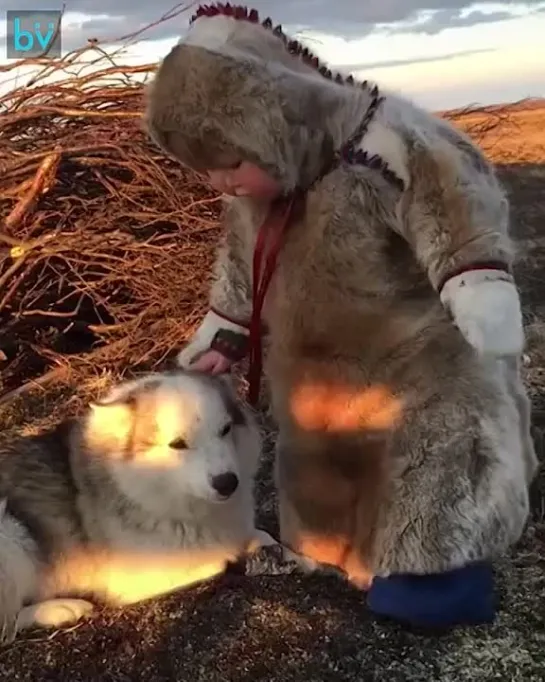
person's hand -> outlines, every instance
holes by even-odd
[[[215,375],[227,373],[231,369],[232,361],[216,350],[207,350],[201,354],[190,364],[189,369]]]
[[[180,367],[186,369],[193,369],[213,374],[220,374],[229,370],[234,361],[229,359],[227,355],[233,356],[232,350],[233,340],[229,338],[223,338],[223,342],[226,346],[227,353],[222,353],[223,347],[214,347],[218,336],[218,332],[232,336],[244,338],[248,336],[248,330],[244,327],[222,317],[210,309],[193,337],[180,351],[176,358],[176,364]],[[240,344],[240,340],[233,344],[236,352]]]

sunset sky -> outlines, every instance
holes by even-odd
[[[270,15],[275,23],[281,23],[286,33],[298,35],[325,61],[362,78],[369,78],[414,98],[428,108],[441,109],[471,104],[484,104],[545,96],[545,1],[490,3],[475,3],[458,0],[257,0],[251,4],[264,16]],[[116,0],[66,0],[66,12],[63,22],[62,35],[64,51],[80,47],[90,36],[109,41],[131,32],[158,18],[174,5],[173,0]],[[149,40],[143,40],[129,49],[123,59],[132,64],[150,62],[161,58],[184,32],[191,10],[149,32]],[[49,0],[0,0],[2,9],[53,9],[63,3]],[[0,29],[0,59],[6,63],[5,44],[6,29],[4,24]],[[0,90],[4,92],[8,86],[0,73]]]

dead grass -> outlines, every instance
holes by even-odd
[[[491,106],[478,109],[464,109],[451,112],[444,112],[443,116],[454,122],[479,142],[489,158],[499,164],[539,164],[545,162],[545,131],[543,123],[545,119],[545,100],[528,100],[508,106]]]

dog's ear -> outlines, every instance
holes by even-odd
[[[104,455],[127,458],[133,449],[138,438],[138,428],[143,419],[148,420],[153,411],[146,409],[146,402],[160,384],[156,373],[152,373],[139,378],[123,382],[111,388],[103,397],[89,405],[88,416],[86,420],[86,436],[87,442]]]
[[[134,401],[137,391],[141,390],[145,384],[149,382],[150,376],[143,379],[136,379],[124,381],[111,387],[105,395],[90,404],[92,410],[99,407],[112,406],[116,404],[127,404]]]
[[[230,416],[235,426],[241,426],[246,425],[246,417],[243,409],[241,400],[238,395],[234,379],[231,373],[224,373],[226,374],[216,375],[215,380],[227,412]]]
[[[111,387],[108,392],[97,400],[89,404],[86,433],[86,437],[89,443],[104,454],[116,455],[124,452],[127,444],[130,440],[133,431],[138,399],[144,385],[149,384],[149,376],[144,379],[137,379],[125,381]]]
[[[155,389],[158,385],[157,374],[149,374],[141,378],[125,381],[110,388],[108,392],[100,398],[89,404],[92,411],[102,407],[126,406],[133,407],[141,396]]]
[[[134,427],[136,401],[134,397],[124,396],[126,397],[92,403],[89,407],[89,413],[87,421],[86,436],[89,442],[93,442],[103,452],[123,452],[126,444],[129,440]]]

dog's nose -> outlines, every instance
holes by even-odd
[[[211,483],[213,488],[223,497],[229,497],[234,493],[238,486],[238,478],[235,473],[229,472],[213,477]]]

